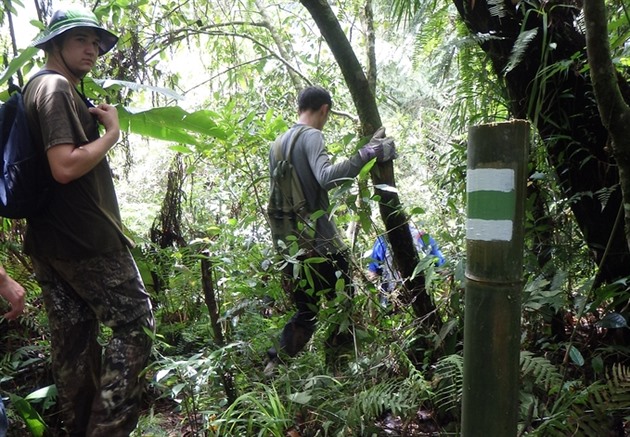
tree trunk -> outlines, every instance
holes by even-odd
[[[212,271],[212,263],[208,256],[208,252],[204,252],[201,261],[201,265],[202,287],[206,304],[208,310],[216,344],[220,347],[226,347],[226,342],[221,325],[218,304],[216,299]],[[234,383],[234,376],[227,365],[220,365],[219,368],[222,382],[229,405],[233,404],[237,398],[237,392]]]
[[[417,275],[412,278],[413,272],[419,260],[407,223],[407,218],[401,208],[400,200],[395,190],[378,188],[395,187],[393,162],[375,164],[371,174],[376,193],[380,198],[379,208],[392,249],[394,261],[403,278],[411,278],[404,286],[406,297],[411,303],[417,317],[423,318],[437,329],[439,321],[432,301],[426,290],[424,275]],[[329,46],[343,74],[359,116],[363,135],[371,135],[382,125],[375,98],[365,74],[349,42],[328,2],[324,0],[301,0],[302,4],[307,8]]]
[[[575,2],[568,0],[544,3],[542,11],[534,11],[531,3],[505,1],[490,5],[488,0],[453,0],[465,24],[473,35],[496,35],[497,38],[480,38],[480,45],[489,57],[497,76],[505,81],[513,117],[530,119],[547,146],[550,160],[556,171],[564,196],[568,201],[595,261],[599,264],[598,282],[610,282],[630,274],[630,252],[624,236],[623,228],[615,225],[622,198],[616,162],[609,153],[608,133],[601,120],[595,100],[590,76],[582,70],[585,60],[585,36],[576,25],[580,11]],[[521,32],[536,32],[517,65],[506,73],[513,47]],[[570,64],[569,68],[560,68],[560,61]],[[626,99],[629,95],[627,86],[623,89]],[[555,64],[558,68],[547,68]]]
[[[621,190],[623,194],[623,205],[630,205],[630,109],[624,100],[618,85],[618,77],[613,65],[608,41],[606,11],[604,1],[600,0],[590,0],[584,3],[584,13],[586,24],[587,47],[588,57],[597,102],[603,123],[610,134],[613,153],[618,166]],[[626,243],[630,248],[630,208],[626,206],[623,210],[625,214],[625,229]]]

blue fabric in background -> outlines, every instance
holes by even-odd
[[[445,262],[445,259],[436,241],[427,233],[417,231],[416,229],[410,226],[410,230],[414,238],[414,243],[417,249],[426,255],[431,255],[436,257],[435,264],[436,267],[442,266]],[[386,240],[383,236],[379,236],[374,244],[370,258],[372,259],[368,266],[369,270],[380,275],[383,275],[383,264],[386,258],[387,251],[388,249]]]
[[[0,437],[5,437],[7,432],[8,424],[5,408],[1,397],[0,398]]]

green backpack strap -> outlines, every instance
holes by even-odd
[[[286,158],[287,161],[291,162],[291,153],[296,142],[300,134],[309,129],[312,129],[308,126],[300,126],[295,132],[292,137],[287,149]],[[282,140],[284,136],[280,136],[282,137],[277,138],[273,146],[274,156],[277,162],[283,160],[282,145]]]

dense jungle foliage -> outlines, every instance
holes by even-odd
[[[325,331],[342,317],[334,303],[324,305],[319,315],[319,328],[308,349],[267,377],[262,373],[267,350],[292,312],[291,298],[283,291],[265,217],[268,188],[268,150],[273,139],[296,120],[296,92],[309,83],[323,86],[333,93],[334,113],[324,130],[328,151],[338,161],[357,151],[366,134],[363,114],[328,43],[309,11],[312,1],[107,0],[82,2],[122,37],[115,51],[103,58],[84,86],[91,100],[116,103],[125,135],[110,155],[125,227],[137,245],[133,252],[153,301],[157,324],[153,355],[145,374],[148,383],[141,419],[134,436],[309,436],[460,435],[461,428],[466,240],[466,170],[468,126],[519,117],[532,123],[525,229],[521,326],[519,436],[630,436],[629,262],[620,179],[590,83],[581,2],[389,0],[327,1],[364,69],[384,126],[396,140],[399,156],[394,165],[397,194],[406,217],[437,240],[447,260],[441,268],[422,258],[413,273],[423,279],[437,322],[429,325],[405,302],[393,300],[387,308],[379,304],[377,286],[365,276],[372,243],[386,229],[379,211],[380,196],[367,167],[356,181],[349,181],[331,193],[332,212],[352,251],[355,292],[349,329],[355,340],[354,354],[342,368],[328,369],[322,351]],[[20,251],[25,222],[0,218],[0,262],[28,291],[27,312],[15,322],[0,321],[0,393],[7,402],[12,436],[59,436],[46,318],[29,259]],[[27,45],[35,32],[59,5],[51,0],[2,0],[0,46],[0,100],[5,101],[11,84],[19,86],[44,63],[41,53]],[[626,97],[630,19],[627,0],[606,1],[612,56],[622,93]]]

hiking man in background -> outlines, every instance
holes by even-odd
[[[399,272],[395,268],[389,244],[384,235],[380,235],[375,242],[369,257],[371,261],[368,266],[368,277],[373,281],[380,279],[379,284],[379,301],[383,307],[388,305],[390,295],[403,281]],[[433,260],[434,267],[440,267],[445,263],[445,259],[435,239],[429,234],[423,231],[419,231],[416,227],[409,225],[410,232],[417,252],[420,254],[420,261],[422,262],[424,257]]]
[[[100,26],[93,12],[78,10],[56,10],[44,32],[31,45],[46,51],[46,73],[32,79],[24,94],[25,109],[34,138],[46,154],[53,179],[49,202],[40,215],[28,218],[24,247],[31,260],[40,286],[50,326],[53,376],[58,389],[58,405],[65,428],[70,436],[128,436],[136,426],[142,389],[140,374],[147,363],[152,343],[149,333],[155,329],[150,300],[129,249],[133,244],[124,234],[111,172],[106,155],[119,139],[120,131],[116,108],[108,104],[91,105],[76,88],[96,64],[97,58],[111,50],[119,37]],[[97,339],[101,324],[111,328],[111,338],[103,351]],[[99,133],[99,123],[104,127],[103,137]]]
[[[290,282],[297,311],[284,327],[279,340],[279,351],[274,346],[268,350],[269,361],[265,370],[266,375],[270,373],[283,355],[294,356],[303,349],[315,331],[319,300],[323,296],[330,300],[337,296],[336,283],[343,279],[346,295],[352,296],[349,253],[346,246],[340,237],[334,222],[328,213],[330,207],[328,190],[343,183],[349,178],[356,177],[364,165],[375,157],[378,162],[384,162],[395,158],[395,147],[392,138],[385,138],[384,129],[380,129],[368,144],[348,160],[332,164],[324,146],[322,130],[328,119],[332,106],[331,96],[324,88],[311,86],[301,91],[298,97],[298,121],[280,139],[283,151],[287,149],[295,134],[300,131],[291,151],[291,162],[299,178],[306,203],[307,216],[319,211],[325,212],[316,219],[303,225],[312,228],[301,234],[307,235],[312,231],[306,242],[301,244],[304,254],[299,256],[300,266],[295,270],[290,262],[283,273]],[[349,332],[339,333],[339,326],[333,326],[325,344],[327,362],[331,364],[341,350],[352,344],[352,337]],[[272,149],[270,155],[270,171],[273,175],[277,161]],[[307,258],[320,257],[325,261],[314,263],[303,263]]]

